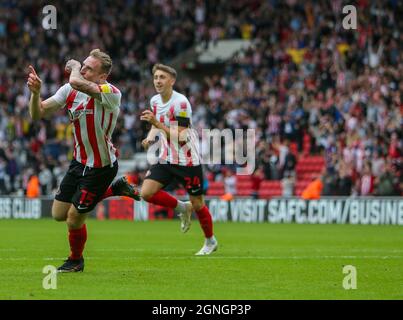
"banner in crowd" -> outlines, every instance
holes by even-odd
[[[275,198],[268,200],[264,199],[238,198],[231,201],[226,201],[219,198],[207,198],[206,202],[213,216],[213,221],[230,222],[247,222],[329,224],[333,223],[342,224],[403,225],[403,197],[394,198],[326,198],[308,201],[297,198]],[[178,218],[173,210],[150,204],[143,201],[139,202],[123,198],[113,198],[101,202],[91,214],[95,218],[102,220],[107,219],[144,220],[169,219]],[[0,219],[38,219],[44,217],[51,217],[52,199],[31,199],[16,197],[0,197]]]

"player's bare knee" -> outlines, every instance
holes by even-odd
[[[198,204],[192,204],[193,206],[193,210],[197,212],[198,211],[202,209],[204,205]]]
[[[140,194],[141,198],[148,202],[163,186],[163,184],[162,184],[157,181],[146,179],[143,184],[141,188]]]
[[[83,221],[75,219],[69,218],[68,218],[66,222],[67,222],[67,225],[69,229],[80,229],[84,223]]]
[[[81,228],[85,221],[78,216],[73,215],[69,215],[66,221],[67,225],[69,229],[77,229]]]
[[[70,204],[56,200],[54,200],[51,211],[52,217],[57,221],[66,221],[68,215],[68,211],[70,207]]]
[[[149,190],[144,190],[142,189],[140,193],[141,194],[141,198],[145,200],[145,201],[149,201],[149,200],[153,195],[154,194],[148,191]]]
[[[71,229],[77,229],[81,228],[85,221],[86,215],[85,213],[79,213],[75,207],[73,206],[72,205],[68,212],[66,222],[70,230]]]
[[[204,206],[205,205],[203,200],[201,199],[192,199],[191,201],[193,208],[194,211],[198,211],[202,209]]]
[[[59,221],[66,221],[67,217],[67,212],[61,212],[53,211],[52,209],[52,216],[54,220]]]

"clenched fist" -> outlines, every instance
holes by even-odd
[[[149,122],[150,124],[155,126],[158,122],[156,119],[154,114],[150,110],[147,110],[143,111],[141,116],[140,119],[141,120]]]
[[[65,70],[66,72],[71,73],[71,72],[74,68],[78,68],[80,71],[81,67],[81,63],[79,61],[72,59],[71,59],[66,63]]]

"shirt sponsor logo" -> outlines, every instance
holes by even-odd
[[[72,112],[71,110],[68,110],[69,117],[70,121],[73,121],[78,119],[85,114],[86,115],[95,113],[93,109],[85,110],[87,109],[79,109],[81,110],[76,110]]]

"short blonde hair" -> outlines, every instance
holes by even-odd
[[[95,49],[90,52],[90,56],[96,58],[101,61],[101,70],[107,74],[109,75],[112,69],[112,60],[110,56],[107,53],[103,52],[99,49]]]
[[[175,69],[169,66],[162,64],[155,64],[152,69],[152,74],[154,75],[157,70],[160,70],[166,72],[172,76],[175,80],[177,77],[177,73]]]

